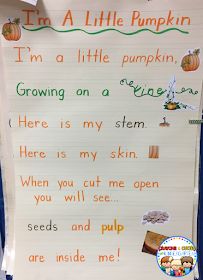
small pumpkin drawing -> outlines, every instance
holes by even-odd
[[[175,102],[167,102],[169,103],[165,103],[164,107],[166,108],[164,109],[171,110],[175,110],[180,109],[179,103]]]
[[[20,24],[20,20],[19,18],[15,18],[11,23],[11,21],[9,18],[9,22],[5,23],[3,26],[2,30],[2,34],[6,40],[11,41],[18,41],[21,37],[21,30],[19,24]]]
[[[197,70],[200,64],[199,53],[200,55],[200,49],[195,49],[192,54],[189,50],[189,54],[184,56],[181,63],[181,66],[184,71],[193,71]]]

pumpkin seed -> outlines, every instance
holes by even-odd
[[[160,223],[158,224],[165,223],[169,218],[169,214],[165,211],[161,211],[153,210],[155,211],[150,211],[146,214],[143,216],[142,220],[142,224],[150,223],[153,224]]]

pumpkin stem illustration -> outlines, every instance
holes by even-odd
[[[165,125],[166,121],[166,117],[163,117],[164,123]]]
[[[11,23],[11,19],[10,18],[8,19],[9,23]]]

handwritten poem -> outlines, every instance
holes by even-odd
[[[15,258],[14,275],[16,280],[53,279],[63,277],[73,279],[123,279],[123,274],[133,278],[136,274],[141,279],[163,279],[163,275],[156,263],[156,258],[141,251],[147,230],[168,236],[180,235],[192,239],[193,202],[196,179],[196,153],[199,127],[188,122],[200,118],[202,84],[201,67],[203,38],[199,35],[203,27],[202,12],[203,4],[198,0],[192,2],[179,0],[170,5],[161,1],[148,1],[141,3],[129,1],[84,1],[39,1],[36,8],[22,2],[14,4],[14,9],[4,0],[1,6],[2,47],[4,64],[6,93],[9,107],[9,129],[11,133],[13,160],[15,172]]]

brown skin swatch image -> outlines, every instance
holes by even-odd
[[[148,253],[149,254],[156,255],[158,249],[163,241],[169,237],[160,234],[149,231],[147,231],[144,242],[142,250],[142,252]]]

